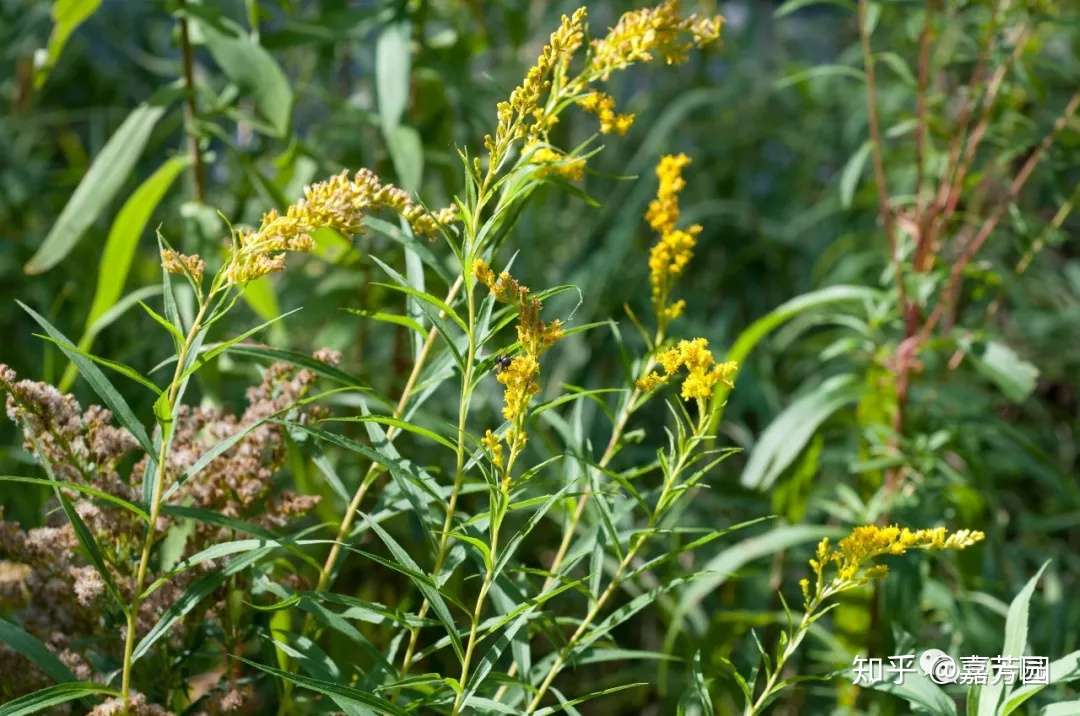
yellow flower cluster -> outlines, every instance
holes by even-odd
[[[718,39],[723,22],[723,17],[680,16],[679,0],[665,0],[655,7],[625,12],[604,38],[592,41],[586,61],[579,74],[569,77],[571,61],[583,44],[587,28],[587,10],[582,6],[569,17],[565,16],[521,84],[511,92],[509,99],[498,104],[498,121],[494,135],[485,136],[485,146],[490,156],[489,173],[499,168],[513,141],[525,139],[530,142],[547,139],[548,130],[558,122],[558,115],[568,104],[575,103],[599,117],[601,133],[625,134],[633,123],[634,115],[616,113],[614,98],[603,92],[588,92],[589,85],[600,80],[608,80],[612,72],[661,56],[667,64],[683,62],[691,48],[704,46]]]
[[[599,120],[601,133],[608,134],[613,132],[621,136],[626,134],[633,125],[635,115],[631,113],[620,114],[615,111],[615,99],[607,93],[597,91],[585,95],[576,103],[584,110],[596,116]]]
[[[170,249],[162,249],[161,254],[162,266],[169,274],[188,274],[196,284],[201,283],[205,269],[205,261],[197,255],[186,255]]]
[[[664,369],[664,374],[654,371],[638,380],[637,386],[640,390],[648,392],[666,383],[679,372],[680,368],[685,368],[687,374],[682,383],[681,396],[686,400],[706,400],[710,399],[718,382],[732,388],[732,380],[737,371],[737,363],[731,361],[718,363],[709,349],[707,340],[703,337],[690,340],[681,340],[673,347],[658,354],[656,359]]]
[[[544,176],[552,175],[561,177],[570,181],[577,181],[583,178],[586,162],[585,158],[568,156],[546,146],[542,146],[531,151],[530,161],[540,167],[539,175]]]
[[[669,304],[670,292],[675,282],[682,274],[692,258],[696,240],[702,229],[701,225],[694,225],[684,230],[675,228],[680,217],[679,194],[685,186],[681,170],[692,161],[684,154],[663,156],[658,164],[656,171],[659,181],[657,196],[649,205],[645,217],[651,227],[660,234],[660,238],[650,251],[649,262],[652,299],[658,320],[662,326],[681,315],[685,307],[685,301],[681,300]]]
[[[504,401],[503,416],[512,424],[506,439],[513,455],[525,442],[524,422],[530,401],[540,390],[539,378],[540,372],[539,357],[555,342],[563,336],[563,327],[558,319],[546,324],[540,317],[542,303],[532,296],[528,288],[503,271],[498,277],[484,260],[477,260],[474,267],[474,274],[479,281],[487,286],[498,301],[515,306],[518,311],[517,335],[522,350],[506,366],[498,370],[497,379],[504,387]],[[495,455],[491,440],[498,440],[492,435],[485,435],[485,446]],[[501,450],[497,456],[501,462]]]
[[[943,527],[915,530],[895,525],[883,527],[868,525],[857,527],[833,548],[827,537],[818,544],[815,557],[808,562],[816,577],[813,592],[808,578],[801,580],[800,585],[806,603],[841,591],[859,586],[886,573],[887,566],[872,563],[878,556],[901,555],[912,549],[936,550],[963,549],[985,539],[984,533],[976,530],[961,530],[950,533]],[[831,578],[824,573],[831,565],[835,570]]]
[[[258,230],[241,232],[238,236],[238,243],[226,269],[226,277],[230,283],[240,284],[284,269],[284,251],[308,252],[315,246],[309,233],[320,228],[332,228],[346,235],[361,233],[363,217],[376,210],[389,210],[403,216],[417,234],[433,238],[441,225],[453,221],[455,214],[454,209],[446,208],[434,213],[415,203],[404,190],[389,184],[383,184],[371,170],[361,169],[351,178],[344,172],[305,188],[303,198],[288,207],[283,215],[273,208],[264,214]]]
[[[639,62],[649,62],[658,54],[668,65],[685,61],[688,51],[695,46],[700,48],[715,41],[719,36],[723,21],[722,16],[704,17],[693,15],[681,18],[679,0],[666,0],[655,7],[625,12],[604,38],[592,41],[592,54],[589,66],[589,73],[605,80],[614,72]]]
[[[536,63],[528,72],[521,85],[513,90],[508,100],[501,102],[497,105],[498,122],[494,138],[490,135],[485,137],[484,144],[494,163],[498,163],[510,142],[527,137],[533,140],[543,137],[557,120],[557,116],[546,107],[544,94],[551,88],[553,80],[563,85],[572,58],[583,43],[587,24],[587,10],[583,7],[575,11],[571,17],[563,16],[559,27],[550,37],[549,42],[543,49]]]

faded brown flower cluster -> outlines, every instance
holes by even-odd
[[[171,486],[215,444],[244,430],[244,436],[180,486],[171,501],[266,527],[278,527],[312,509],[318,498],[274,491],[272,478],[285,459],[285,428],[268,420],[292,410],[316,382],[316,373],[277,362],[266,369],[260,383],[247,391],[247,407],[240,416],[212,407],[181,408],[166,473],[166,487]],[[73,528],[60,510],[52,510],[45,526],[27,528],[0,518],[0,610],[15,614],[21,627],[42,641],[80,680],[100,679],[92,664],[117,657],[117,631],[124,628],[112,613],[114,605],[100,574],[84,557]],[[42,464],[47,464],[58,481],[83,485],[138,505],[141,501],[141,485],[148,458],[130,463],[138,444],[127,430],[113,425],[111,412],[96,405],[83,410],[77,401],[48,384],[19,379],[9,367],[0,364],[0,392],[6,393],[6,413],[21,429],[26,449]],[[130,511],[67,489],[62,490],[101,547],[110,575],[125,599],[131,599],[137,558],[146,523]],[[197,522],[187,525],[164,515],[154,527],[158,540],[181,540],[174,559],[185,558],[212,544],[239,537],[232,529]],[[135,622],[138,636],[144,635],[197,577],[214,567],[213,559],[165,580],[142,602]],[[0,645],[0,700],[6,700],[48,685],[51,681],[24,657]],[[232,684],[222,683],[208,700],[216,705],[207,713],[222,713],[240,697]],[[133,713],[157,716],[170,713],[139,695],[132,704]],[[169,640],[176,647],[190,636],[181,625],[171,630]],[[117,712],[118,704],[106,700],[93,713],[100,716]],[[319,351],[316,358],[333,364],[340,358],[335,352]],[[159,563],[148,582],[168,572]],[[213,605],[198,612],[205,617],[215,617]],[[221,600],[210,597],[202,603],[210,606]]]

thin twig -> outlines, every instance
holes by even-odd
[[[186,11],[186,0],[179,0],[180,13],[179,20],[179,30],[185,88],[185,124],[196,198],[202,204],[205,200],[205,193],[204,170],[199,145],[198,137],[195,131],[194,123],[197,115],[196,94],[193,65],[193,52],[190,40],[188,23]]]

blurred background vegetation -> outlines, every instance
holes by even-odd
[[[345,169],[369,167],[441,207],[461,188],[456,147],[477,147],[494,122],[494,109],[530,66],[548,32],[576,3],[518,0],[377,2],[253,0],[55,2],[0,0],[0,335],[0,358],[25,377],[60,383],[68,365],[14,302],[21,299],[96,353],[148,370],[169,354],[168,339],[133,302],[153,300],[160,271],[155,229],[182,251],[214,256],[232,224],[257,224],[262,211],[292,202],[305,184]],[[742,699],[724,664],[729,659],[745,673],[755,660],[750,628],[772,641],[784,619],[777,588],[793,603],[811,546],[833,526],[878,519],[873,501],[886,471],[903,470],[909,487],[885,512],[908,525],[983,528],[989,539],[942,573],[919,561],[898,565],[882,593],[858,594],[836,611],[832,634],[817,634],[800,655],[803,674],[845,667],[859,648],[887,651],[904,642],[999,654],[1004,605],[1046,559],[1053,559],[1033,607],[1032,650],[1055,657],[1080,647],[1080,491],[1078,465],[1080,362],[1080,220],[1070,213],[1080,177],[1080,135],[1067,125],[1015,202],[980,163],[965,182],[1008,208],[984,249],[966,268],[956,327],[931,344],[913,378],[902,436],[886,435],[895,399],[889,360],[901,338],[903,318],[889,301],[856,301],[797,316],[752,351],[720,424],[722,439],[745,450],[716,469],[685,515],[686,524],[718,527],[767,513],[778,519],[684,557],[716,573],[621,627],[622,646],[700,656],[719,712],[732,712]],[[690,307],[678,330],[724,348],[758,318],[800,294],[842,283],[888,293],[894,289],[871,169],[864,80],[854,5],[841,1],[684,3],[726,15],[723,48],[662,72],[652,67],[615,80],[612,92],[638,119],[627,137],[608,136],[583,185],[592,201],[549,188],[519,217],[514,240],[515,270],[528,285],[577,284],[584,296],[573,322],[615,319],[629,335],[624,306],[648,312],[646,253],[652,238],[640,218],[656,187],[651,168],[662,153],[690,154],[683,215],[704,226],[692,268],[680,288]],[[912,181],[919,40],[927,7],[937,12],[935,59],[943,72],[930,91],[930,140],[944,154],[953,114],[978,59],[978,37],[1025,25],[1025,45],[994,106],[982,150],[987,166],[1015,174],[1080,85],[1080,10],[1073,3],[1017,2],[1024,17],[987,30],[994,2],[872,2],[885,164],[898,194]],[[396,396],[410,364],[406,332],[346,313],[396,299],[381,293],[369,254],[400,259],[400,246],[376,234],[352,242],[326,233],[316,256],[294,258],[297,268],[256,285],[232,332],[301,305],[303,309],[261,337],[275,347],[304,351],[323,345],[344,352],[343,367],[385,395]],[[629,661],[617,677],[585,667],[564,678],[591,683],[647,681],[652,685],[601,701],[593,713],[672,713],[687,679],[684,666]],[[548,383],[596,387],[619,384],[624,369],[606,331],[593,331],[561,344]],[[809,684],[779,707],[789,713],[824,713],[838,703],[903,713],[903,701],[858,701],[843,678]],[[198,374],[201,399],[235,405],[256,372],[252,363],[228,358]],[[400,582],[355,561],[338,587],[391,602]],[[0,488],[6,518],[37,524],[48,492],[21,485]],[[0,423],[0,473],[25,474],[28,459],[10,422]],[[572,112],[557,131],[571,147],[594,132],[594,119]],[[631,2],[588,3],[594,30],[610,25]],[[784,445],[769,445],[764,436],[778,416],[787,421]],[[940,291],[940,284],[914,282],[911,293]],[[1012,49],[1005,40],[991,54],[1002,63]],[[76,379],[70,388],[87,403],[92,394]],[[89,171],[94,192],[76,192]],[[855,384],[837,392],[837,376]]]

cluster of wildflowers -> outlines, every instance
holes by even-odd
[[[702,227],[696,224],[684,230],[676,228],[680,217],[679,196],[685,185],[681,170],[692,161],[684,154],[663,156],[656,169],[659,184],[656,198],[650,202],[645,218],[652,229],[659,234],[659,238],[650,251],[649,261],[652,302],[660,325],[665,326],[671,320],[681,315],[685,307],[684,299],[669,304],[671,291],[678,278],[682,275],[693,256],[693,250]]]
[[[593,83],[608,80],[613,72],[660,57],[669,65],[685,61],[689,49],[706,46],[718,39],[723,22],[722,16],[680,16],[680,0],[666,0],[657,6],[624,13],[604,37],[591,41],[584,65],[578,74],[570,77],[570,64],[583,44],[587,29],[587,8],[581,7],[570,16],[565,16],[523,81],[497,109],[498,122],[494,134],[485,137],[484,144],[490,156],[489,172],[497,171],[513,142],[525,139],[527,144],[546,140],[550,129],[557,123],[559,114],[566,105],[574,103],[598,117],[602,133],[625,134],[633,124],[634,114],[617,112],[614,98],[605,92],[588,90]]]
[[[686,400],[706,401],[710,399],[717,385],[722,383],[730,388],[738,366],[734,361],[717,362],[708,346],[708,341],[704,338],[696,338],[691,340],[681,340],[673,347],[660,352],[656,357],[657,362],[664,368],[664,374],[654,371],[649,373],[638,381],[638,388],[644,391],[650,391],[666,383],[684,368],[686,373],[681,388],[681,396]]]
[[[929,550],[964,549],[984,539],[984,532],[966,529],[950,533],[943,527],[915,530],[894,525],[883,527],[868,525],[855,528],[848,536],[840,540],[834,548],[827,537],[818,544],[815,557],[808,562],[814,574],[813,586],[806,577],[799,582],[807,606],[820,601],[829,595],[860,586],[887,573],[887,566],[873,562],[877,557],[902,555],[911,550],[918,549]]]
[[[526,440],[524,425],[531,399],[539,392],[540,356],[563,335],[563,328],[559,319],[546,323],[540,316],[542,304],[527,288],[504,271],[497,276],[485,261],[477,260],[474,271],[476,278],[488,288],[498,301],[513,306],[518,311],[517,334],[521,350],[498,373],[497,379],[504,387],[504,417],[512,425],[506,439],[512,455],[522,448]],[[497,465],[501,463],[501,451],[494,450],[495,436],[489,432],[484,441]]]
[[[238,232],[232,255],[226,268],[226,280],[232,284],[241,284],[284,269],[286,251],[308,252],[315,246],[310,233],[321,228],[332,228],[345,235],[361,233],[365,216],[379,210],[393,211],[403,217],[417,234],[430,238],[436,235],[441,226],[454,220],[454,209],[446,208],[433,213],[412,200],[407,192],[393,185],[384,183],[370,170],[361,169],[351,178],[344,172],[305,188],[303,198],[288,207],[283,215],[273,208],[264,214],[258,229]]]
[[[720,16],[702,17],[693,14],[684,18],[680,16],[680,0],[666,0],[657,6],[624,13],[604,38],[593,41],[589,73],[606,81],[612,72],[624,69],[635,63],[651,62],[658,54],[668,65],[685,62],[689,50],[706,46],[719,38],[723,20]]]

